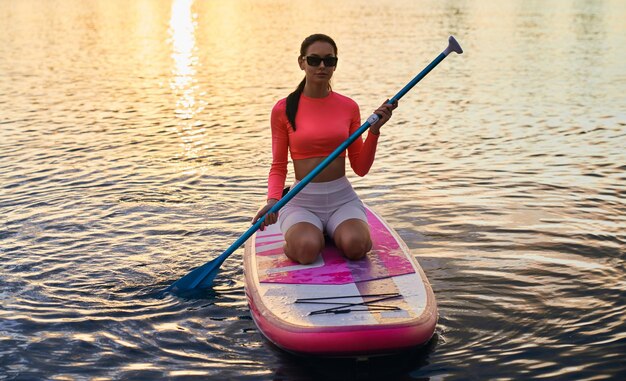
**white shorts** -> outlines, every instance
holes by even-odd
[[[316,183],[312,182],[308,184],[279,211],[279,225],[284,235],[290,227],[299,222],[308,222],[318,227],[320,231],[325,232],[332,238],[337,227],[343,222],[349,219],[360,219],[367,223],[365,208],[352,187],[346,176],[329,182]],[[294,186],[299,182],[295,181]]]

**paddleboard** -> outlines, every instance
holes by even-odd
[[[303,355],[336,356],[364,356],[390,354],[426,344],[434,333],[438,315],[433,291],[422,269],[398,234],[390,227],[370,208],[366,206],[373,247],[364,259],[353,261],[346,259],[330,240],[315,262],[309,265],[301,265],[288,259],[283,252],[284,238],[277,224],[270,225],[263,231],[257,231],[246,243],[244,256],[245,290],[253,319],[262,334],[275,345],[287,351]]]

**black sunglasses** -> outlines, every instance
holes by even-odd
[[[321,62],[323,62],[325,67],[334,67],[336,66],[338,61],[338,57],[324,57],[324,58],[316,56],[305,56],[307,64],[314,67],[319,66]]]

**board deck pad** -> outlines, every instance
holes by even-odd
[[[332,242],[329,238],[325,248],[315,263],[308,265],[300,265],[286,257],[283,250],[284,239],[276,223],[271,225],[264,230],[256,234],[255,241],[259,281],[263,283],[308,284],[340,284],[355,283],[391,277],[415,272],[414,268],[403,252],[397,240],[387,229],[383,228],[383,222],[367,208],[368,222],[371,228],[373,248],[363,260],[348,260]]]

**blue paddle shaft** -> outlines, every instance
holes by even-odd
[[[373,124],[379,120],[379,116],[373,113],[356,131],[308,174],[274,205],[264,216],[260,218],[227,249],[220,256],[200,267],[192,271],[166,289],[166,291],[187,291],[197,288],[199,285],[212,283],[213,279],[222,263],[233,253],[240,247],[260,228],[268,214],[276,213],[298,193],[343,152]],[[450,46],[437,57],[392,98],[387,103],[392,104],[399,100],[407,93],[449,54],[450,50]],[[458,45],[454,39],[450,36],[450,40]],[[460,53],[461,51],[451,50]]]

